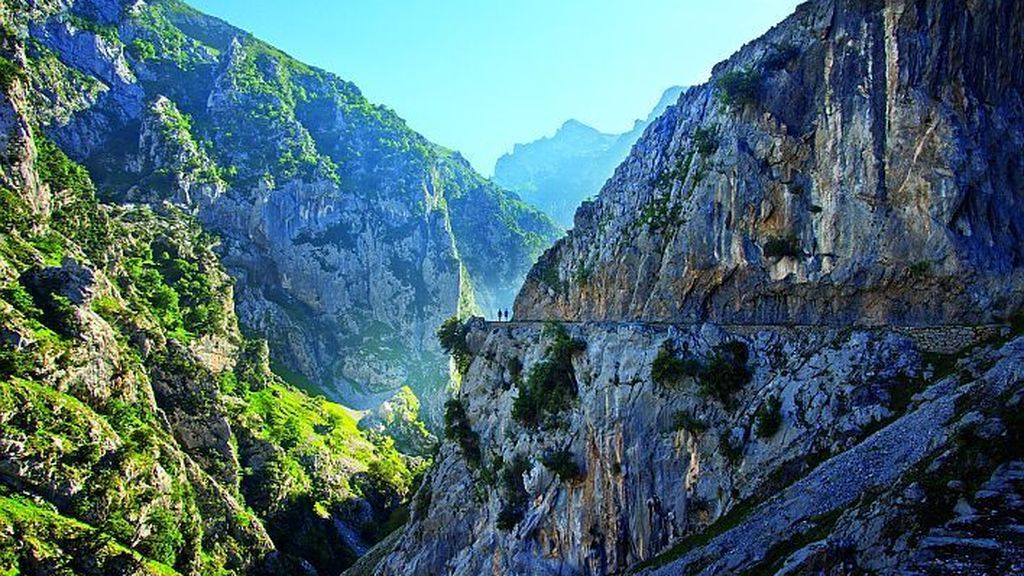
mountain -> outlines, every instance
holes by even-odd
[[[324,71],[309,67],[242,31],[175,0],[134,1],[92,0],[34,2],[8,0],[9,21],[21,23],[27,35],[25,54],[37,126],[70,157],[88,169],[105,201],[161,206],[168,202],[195,216],[206,231],[219,237],[218,253],[234,281],[236,309],[245,332],[268,337],[273,365],[305,388],[362,409],[376,406],[407,385],[423,398],[426,411],[436,415],[448,381],[447,362],[433,339],[434,329],[452,314],[508,307],[529,267],[559,232],[545,216],[476,174],[458,153],[434,145],[412,130],[391,109],[369,103],[354,85]]]
[[[446,327],[443,340],[465,373],[458,393],[446,409],[446,440],[415,498],[410,523],[359,562],[348,574],[646,574],[1012,574],[1024,561],[1020,503],[1024,493],[1024,289],[1024,160],[1024,4],[1010,0],[813,0],[715,68],[708,84],[692,88],[646,130],[595,200],[583,203],[572,230],[539,260],[516,299],[514,322],[497,324],[477,319]]]
[[[496,163],[493,180],[500,185],[515,192],[532,205],[539,207],[561,226],[567,229],[573,227],[573,215],[580,204],[597,193],[619,164],[625,159],[633,145],[654,120],[679,99],[685,88],[676,86],[665,91],[646,120],[636,120],[632,131],[620,134],[606,134],[575,120],[568,120],[552,137],[544,138],[525,144],[516,144],[512,153],[503,155]]]
[[[57,110],[36,90],[40,68],[32,68],[19,18],[32,12],[11,12],[5,3],[3,53],[0,59],[0,272],[0,571],[6,574],[158,575],[189,574],[337,574],[394,526],[426,460],[398,453],[388,429],[404,429],[404,445],[430,439],[414,411],[390,411],[391,420],[371,430],[360,430],[357,413],[319,397],[311,397],[272,373],[266,340],[242,336],[236,316],[235,285],[217,255],[219,241],[177,205],[118,205],[99,201],[90,174],[42,133],[35,121]]]

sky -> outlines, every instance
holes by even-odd
[[[645,118],[667,87],[705,82],[713,66],[790,14],[799,2],[795,0],[290,0],[189,0],[192,5],[248,31],[302,61],[327,70],[355,83],[372,102],[392,107],[414,129],[438,144],[460,151],[482,175],[491,176],[496,159],[517,144],[551,134],[568,119],[576,119],[609,133],[629,130],[636,118]]]

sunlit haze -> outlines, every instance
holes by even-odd
[[[468,0],[343,2],[335,0],[195,0],[195,6],[247,30],[305,62],[327,69],[357,84],[371,101],[393,107],[413,128],[438,143],[461,151],[480,172],[490,176],[496,158],[516,144],[547,135],[572,117],[606,132],[627,131],[635,118],[645,117],[666,87],[703,82],[713,65],[787,16],[799,2],[795,0],[720,0],[716,2],[690,2],[679,0],[524,0],[509,2]]]

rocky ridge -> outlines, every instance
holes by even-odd
[[[8,1],[12,32],[27,35],[26,63],[38,117],[33,119],[70,156],[87,167],[107,200],[158,205],[167,200],[195,215],[208,231],[221,237],[220,255],[236,283],[237,312],[246,330],[269,338],[274,363],[308,388],[358,407],[373,407],[407,384],[422,397],[428,412],[435,412],[447,382],[446,363],[431,334],[450,315],[509,305],[529,266],[558,232],[546,217],[474,173],[459,154],[436,146],[409,129],[392,110],[369,103],[353,84],[299,62],[246,33],[175,0],[134,1],[86,0],[34,3],[31,9],[20,0]]]
[[[716,67],[709,84],[692,88],[647,131],[596,200],[578,210],[574,230],[545,254],[516,300],[517,319],[709,321],[731,323],[930,324],[1005,320],[1021,303],[1022,182],[1021,134],[1024,38],[1019,3],[808,1],[794,15]]]

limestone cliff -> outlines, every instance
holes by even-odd
[[[459,154],[436,146],[414,132],[391,109],[369,103],[353,84],[297,61],[248,34],[177,1],[80,0],[39,4],[30,10],[23,0],[9,0],[31,39],[26,53],[33,96],[46,104],[35,119],[66,152],[89,169],[105,197],[119,202],[172,203],[195,215],[207,230],[221,237],[220,254],[236,282],[237,312],[245,329],[269,338],[274,362],[310,387],[355,406],[373,406],[408,384],[434,409],[446,382],[446,364],[431,335],[439,323],[457,312],[510,306],[516,290],[540,251],[552,241],[557,230],[546,217],[477,175]]]
[[[1024,5],[1007,1],[808,1],[795,14],[715,68],[711,82],[691,89],[647,131],[596,200],[578,210],[574,231],[548,251],[532,272],[514,307],[518,319],[627,319],[772,323],[909,324],[1003,319],[1021,303],[1024,232],[1021,92],[1024,85]]]
[[[577,211],[575,228],[542,257],[517,298],[513,324],[468,323],[443,335],[465,373],[458,396],[447,408],[446,442],[416,497],[411,524],[372,553],[355,574],[531,574],[997,574],[1018,572],[1024,555],[1021,526],[1024,377],[1024,324],[1021,320],[1024,220],[1022,144],[1024,5],[1007,0],[981,2],[892,0],[819,0],[800,5],[795,14],[715,68],[711,82],[691,89],[648,129],[598,197]]]
[[[966,354],[940,355],[935,348],[964,342],[960,329],[934,332],[755,327],[673,326],[614,322],[566,326],[566,333],[586,346],[570,357],[577,390],[570,404],[536,424],[516,410],[518,400],[549,358],[554,337],[539,324],[470,325],[466,342],[473,356],[458,399],[467,425],[452,434],[415,499],[411,524],[388,547],[374,574],[428,574],[603,575],[650,568],[656,574],[776,572],[785,560],[812,575],[821,561],[889,574],[926,562],[930,554],[969,554],[973,538],[985,533],[976,527],[942,542],[943,524],[987,497],[994,517],[1011,515],[990,542],[1007,550],[976,565],[993,571],[1021,560],[1020,539],[1012,531],[1016,510],[995,501],[1020,495],[1019,473],[1003,493],[974,497],[991,474],[1022,456],[1017,442],[1024,433],[1019,416],[1024,390],[1024,339],[1002,340]],[[665,350],[683,363],[713,365],[717,354],[738,344],[746,351],[741,369],[748,375],[731,394],[719,396],[714,387],[729,380],[727,368],[711,374],[665,371]],[[999,335],[966,329],[967,341]]]

